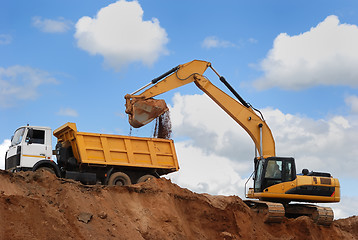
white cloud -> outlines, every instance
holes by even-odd
[[[349,105],[351,108],[351,112],[355,114],[358,114],[358,97],[353,95],[346,97],[345,101],[347,105]]]
[[[309,31],[293,36],[283,33],[276,37],[273,47],[269,52],[265,59],[259,64],[264,73],[263,77],[255,81],[255,86],[261,89],[273,87],[277,87],[296,90],[306,88],[317,85],[342,85],[358,87],[358,68],[356,67],[358,64],[358,27],[354,25],[340,23],[337,16],[332,15],[327,17],[323,22],[319,23],[316,27],[312,27]]]
[[[36,16],[32,18],[32,25],[40,30],[40,31],[48,33],[62,33],[66,32],[71,29],[71,28],[73,24],[72,22],[61,17],[60,16],[57,20],[49,19],[43,19],[43,18],[39,16]]]
[[[317,171],[326,171],[331,172],[335,175],[344,175],[353,177],[357,176],[354,170],[358,168],[358,161],[353,160],[351,156],[358,155],[358,150],[355,145],[355,140],[358,133],[358,123],[354,117],[334,116],[327,119],[321,119],[317,120],[296,115],[282,113],[279,109],[266,108],[261,110],[274,136],[276,143],[276,155],[281,156],[292,156],[296,158],[299,172],[304,167]],[[219,156],[228,158],[233,161],[241,163],[248,166],[243,168],[240,173],[248,173],[252,170],[254,154],[254,145],[247,133],[210,99],[205,95],[184,95],[176,94],[173,99],[174,103],[171,109],[171,115],[174,138],[185,137],[190,139],[192,145],[201,149],[208,154],[215,154]]]
[[[258,40],[254,38],[250,38],[249,37],[248,42],[254,44],[258,43]]]
[[[5,154],[8,149],[10,145],[10,141],[9,139],[5,139],[0,145],[0,169],[5,169]]]
[[[149,21],[143,21],[143,11],[139,3],[136,1],[129,2],[122,0],[107,6],[101,9],[94,18],[86,16],[81,18],[77,23],[75,36],[78,47],[88,52],[93,55],[103,55],[105,63],[117,70],[118,70],[131,63],[136,62],[141,62],[147,65],[152,65],[160,56],[168,53],[165,46],[168,42],[167,33],[160,25],[158,19],[154,18]]]
[[[356,119],[352,117],[334,116],[328,119],[322,119],[316,120],[283,113],[279,110],[275,109],[264,109],[263,112],[272,131],[276,142],[277,155],[286,156],[295,156],[298,172],[305,168],[316,171],[330,172],[334,177],[344,176],[357,177],[354,169],[358,168],[358,162],[351,157],[358,153],[358,150],[355,145],[355,140],[358,133],[358,125]]]
[[[176,94],[173,99],[173,105],[170,110],[174,137],[175,141],[181,169],[179,174],[173,176],[173,181],[179,185],[200,192],[208,192],[212,194],[235,194],[244,197],[243,188],[245,180],[253,170],[254,144],[246,132],[212,101],[205,95],[184,95]],[[358,133],[358,120],[352,116],[334,116],[327,119],[321,119],[317,120],[296,115],[286,114],[277,109],[266,108],[262,110],[266,120],[272,131],[275,138],[277,156],[292,157],[296,159],[297,170],[298,174],[304,167],[314,171],[329,172],[335,177],[340,178],[350,177],[357,180],[356,171],[358,164],[355,157],[358,153],[356,146],[356,137]],[[338,210],[338,217],[346,217],[353,214],[356,209],[346,207],[341,203],[333,206]]]
[[[57,115],[64,116],[74,117],[78,117],[78,112],[75,110],[71,108],[60,108],[60,109],[57,113]]]
[[[202,47],[205,48],[209,49],[212,48],[224,48],[233,47],[237,46],[235,44],[231,42],[226,40],[222,40],[215,36],[209,36],[205,38],[202,43]]]
[[[200,193],[204,193],[226,195],[233,195],[244,194],[244,186],[245,182],[235,169],[237,169],[239,164],[236,163],[227,158],[203,152],[203,149],[195,147],[191,144],[187,142],[176,142],[176,150],[178,154],[178,158],[180,159],[180,171],[169,175],[168,177],[174,182],[183,187],[189,188],[193,191]]]
[[[33,100],[37,98],[38,94],[37,88],[44,84],[53,84],[57,83],[55,78],[51,77],[49,73],[42,70],[36,69],[29,67],[16,65],[5,68],[0,67],[0,107],[10,107],[16,105],[17,102],[23,100]]]
[[[183,96],[176,93],[173,99],[174,103],[170,111],[172,121],[172,125],[174,137],[188,137],[192,140],[191,144],[196,147],[198,147],[207,154],[214,154],[245,163],[240,169],[240,173],[245,173],[252,169],[253,164],[245,164],[248,162],[251,163],[254,157],[254,145],[248,134],[217,105],[206,95],[187,95]]]
[[[6,45],[11,43],[12,41],[12,36],[8,34],[0,34],[0,45]]]

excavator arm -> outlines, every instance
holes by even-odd
[[[194,60],[185,64],[177,66],[166,73],[157,78],[153,79],[150,83],[131,94],[126,94],[126,112],[129,116],[129,122],[134,127],[140,127],[148,123],[168,110],[164,100],[154,100],[153,97],[190,83],[194,82],[198,88],[204,92],[243,128],[250,136],[254,142],[257,150],[261,157],[265,158],[275,156],[275,143],[270,129],[262,117],[256,114],[255,110],[241,98],[239,94],[226,82],[225,78],[221,76],[212,68],[211,63],[204,61]],[[218,88],[213,84],[203,75],[207,68],[211,68],[219,77],[220,79],[238,99],[239,102]]]

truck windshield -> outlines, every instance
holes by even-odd
[[[24,134],[25,128],[21,128],[19,129],[15,132],[11,142],[11,146],[13,146],[19,144],[22,140]]]

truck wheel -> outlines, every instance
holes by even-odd
[[[139,178],[137,182],[138,183],[140,183],[148,181],[149,179],[156,178],[152,175],[148,174],[149,175],[145,175]]]
[[[131,185],[131,181],[128,175],[122,172],[114,172],[110,177],[108,181],[108,185],[124,186]]]
[[[35,172],[41,171],[42,170],[47,171],[55,175],[56,175],[54,169],[53,169],[49,167],[40,167],[36,169]]]

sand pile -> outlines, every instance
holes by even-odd
[[[309,218],[285,219],[282,224],[264,224],[261,216],[254,213],[245,205],[239,197],[233,196],[227,197],[193,193],[176,185],[165,179],[153,179],[147,182],[127,187],[107,186],[86,186],[71,180],[59,179],[47,172],[25,172],[13,174],[0,170],[0,239],[196,239],[358,239],[358,216],[335,221],[330,227],[316,226]]]

